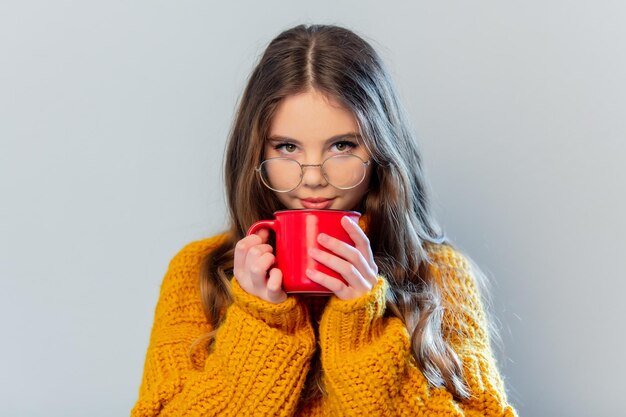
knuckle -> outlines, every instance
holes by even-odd
[[[370,263],[366,257],[362,254],[359,252],[355,255],[355,259],[362,264],[367,265],[371,264]]]
[[[263,268],[262,268],[258,265],[255,264],[250,267],[250,273],[255,276],[260,275],[264,272]]]
[[[352,247],[350,247],[349,252],[349,260],[353,263],[361,261],[365,261],[363,256],[356,248]]]
[[[250,248],[248,252],[249,255],[252,256],[258,257],[261,253],[259,246],[254,246]]]
[[[333,282],[336,280],[329,280],[324,283],[324,285],[336,294],[338,294],[342,292],[343,290],[341,283],[337,282]]]
[[[359,271],[358,270],[354,265],[350,265],[347,272],[352,276],[356,276],[355,277],[359,275]]]
[[[334,292],[336,291],[337,286],[335,281],[338,281],[334,278],[330,278],[326,276],[320,276],[318,280],[319,283],[330,290]]]
[[[265,254],[261,256],[261,258],[268,266],[268,267],[273,264],[275,260],[275,256],[271,253],[265,253]]]
[[[237,251],[244,252],[260,242],[256,241],[259,239],[258,236],[254,235],[250,235],[238,241],[236,245],[235,246],[235,250]]]
[[[235,246],[235,250],[238,252],[242,252],[245,251],[246,247],[246,245],[245,240],[239,240]]]

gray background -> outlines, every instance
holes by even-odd
[[[126,416],[136,399],[159,286],[171,257],[189,241],[212,235],[223,225],[224,205],[221,170],[223,147],[236,102],[257,57],[269,41],[282,30],[299,23],[335,23],[349,27],[369,40],[386,60],[417,132],[435,197],[436,214],[451,238],[477,261],[493,281],[493,305],[505,346],[497,355],[513,403],[524,416],[613,416],[623,411],[624,341],[624,272],[626,124],[625,2],[619,1],[532,1],[344,2],[335,0],[300,3],[283,2],[117,1],[5,1],[0,4],[0,237],[0,329],[0,402],[4,416]]]

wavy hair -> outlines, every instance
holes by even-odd
[[[284,208],[277,198],[262,185],[255,173],[255,168],[262,161],[264,145],[272,118],[281,100],[288,96],[314,89],[337,100],[355,115],[366,147],[375,163],[368,192],[357,209],[368,216],[368,235],[379,272],[390,284],[386,314],[401,318],[411,336],[411,350],[418,366],[432,386],[444,386],[459,401],[471,396],[460,359],[442,333],[443,312],[445,308],[441,290],[430,275],[427,245],[450,244],[431,214],[429,193],[416,140],[388,73],[380,57],[368,42],[348,29],[331,25],[299,25],[283,32],[270,42],[250,76],[239,102],[229,135],[224,162],[224,176],[229,218],[229,227],[223,240],[204,259],[200,275],[200,290],[206,316],[214,331],[195,341],[194,347],[200,345],[209,350],[213,336],[223,320],[223,313],[232,302],[230,287],[233,271],[234,247],[254,222],[272,217],[274,212]],[[324,395],[318,351],[314,356],[302,396],[305,401]],[[485,278],[476,267],[478,283],[484,286]]]

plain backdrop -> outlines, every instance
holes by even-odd
[[[437,217],[451,239],[484,269],[492,282],[493,309],[504,343],[497,356],[510,401],[523,416],[616,416],[623,409],[624,283],[625,275],[626,75],[626,3],[619,1],[387,1],[244,2],[174,1],[23,1],[0,2],[0,332],[0,414],[4,416],[127,416],[136,399],[160,284],[171,257],[190,241],[210,236],[223,228],[225,207],[221,169],[225,141],[237,102],[249,74],[264,47],[279,32],[300,23],[329,23],[347,26],[372,43],[385,60],[415,128],[431,185]]]

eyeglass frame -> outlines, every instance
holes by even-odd
[[[255,170],[258,174],[263,184],[268,188],[273,191],[281,193],[286,193],[292,191],[300,186],[304,177],[304,167],[319,167],[322,175],[332,187],[342,190],[349,190],[355,188],[363,182],[367,173],[367,167],[370,165],[371,159],[365,161],[357,155],[351,154],[340,154],[338,155],[334,155],[327,158],[320,164],[302,164],[298,161],[294,159],[283,157],[276,157],[263,160]],[[365,174],[358,183],[348,188],[341,188],[334,185],[329,181],[322,167],[330,159],[344,156],[353,156],[359,159],[365,167]],[[264,180],[261,172],[261,168],[264,162],[277,159],[293,161],[299,165],[301,170],[300,179],[297,185],[288,190],[282,191],[276,190],[268,185]]]

